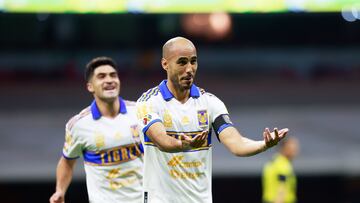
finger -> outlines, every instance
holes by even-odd
[[[286,136],[288,132],[289,131],[286,131],[282,133],[282,138],[286,137]]]
[[[198,134],[194,137],[192,139],[194,142],[201,139],[202,135],[200,132],[199,134]]]
[[[206,140],[201,140],[196,143],[196,147],[200,147],[204,145],[205,141]]]
[[[265,128],[265,131],[268,137],[269,135],[271,138],[271,133],[269,129],[270,128]]]
[[[189,141],[187,142],[192,142],[193,139],[188,136],[184,134],[179,135],[181,136],[182,140]]]
[[[281,129],[279,132],[279,136],[282,138],[286,136],[289,130],[288,128],[283,128],[285,129]]]
[[[202,146],[203,142],[204,144],[205,135],[206,137],[205,131],[204,131],[200,133],[195,136],[192,140],[192,144],[190,144],[194,147],[197,147]]]
[[[266,135],[267,136],[269,141],[273,140],[274,139],[269,129],[270,128],[267,128],[265,129]]]
[[[201,143],[204,139],[204,137],[202,133],[200,134],[198,134],[194,140],[193,145],[196,146],[200,145]]]
[[[271,141],[271,136],[269,132],[269,129],[267,128],[266,127],[264,131],[264,135],[266,139],[266,141],[267,143]]]
[[[275,140],[279,140],[279,133],[277,128],[274,128]]]
[[[201,140],[206,140],[206,139],[208,135],[208,131],[204,131],[202,132],[202,136]]]
[[[205,139],[207,135],[207,131],[202,131],[202,132],[196,135],[193,139],[197,141],[202,140],[204,140]]]
[[[265,143],[269,142],[269,140],[265,130],[264,129],[263,136]]]
[[[279,131],[285,132],[288,132],[290,130],[288,128],[284,128]]]

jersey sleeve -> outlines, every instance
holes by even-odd
[[[218,98],[215,95],[208,93],[209,101],[209,109],[210,115],[209,115],[212,126],[214,129],[217,136],[221,133],[222,130],[233,125],[230,119],[228,111],[224,103]]]
[[[225,105],[219,98],[212,94],[208,93],[207,94],[208,98],[209,96],[209,101],[210,117],[212,124],[218,116],[225,114],[229,114],[227,109]]]
[[[152,100],[149,100],[145,101],[137,101],[136,105],[137,111],[138,122],[140,127],[140,130],[145,134],[151,125],[157,122],[163,122],[156,107],[156,105],[153,105],[154,101]]]
[[[68,124],[66,125],[65,134],[65,140],[63,150],[63,156],[67,159],[74,159],[79,158],[82,154],[82,144],[81,140],[77,134],[76,135],[76,130],[73,126],[73,128],[69,128]]]

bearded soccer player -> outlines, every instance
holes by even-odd
[[[167,80],[163,80],[160,84],[144,93],[137,101],[137,108],[139,121],[143,135],[141,136],[144,146],[144,202],[153,203],[189,203],[207,203],[212,202],[211,180],[212,162],[211,132],[213,129],[220,142],[224,144],[228,150],[237,156],[249,156],[262,152],[278,143],[288,132],[287,128],[279,130],[275,128],[272,132],[266,127],[263,133],[263,140],[255,141],[242,136],[233,125],[230,119],[229,114],[223,102],[214,95],[200,90],[194,83],[195,76],[198,66],[198,60],[195,45],[189,40],[182,37],[176,37],[166,42],[163,47],[163,54],[161,62],[162,67],[167,73]]]

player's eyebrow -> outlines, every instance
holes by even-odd
[[[192,56],[188,57],[184,56],[180,56],[177,60],[177,61],[182,60],[189,60],[187,59],[192,60],[196,59],[195,60],[198,58],[196,57],[198,56]]]
[[[177,61],[186,60],[189,58],[187,57],[179,57],[177,60]]]

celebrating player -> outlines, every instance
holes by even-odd
[[[117,67],[115,63],[111,58],[105,57],[98,57],[89,62],[86,67],[85,76],[88,91],[93,94],[94,100],[91,105],[72,118],[66,125],[66,134],[63,155],[60,159],[57,168],[57,173],[56,192],[50,197],[50,203],[61,203],[65,202],[65,194],[72,178],[74,165],[78,157],[83,156],[86,176],[87,189],[90,203],[112,203],[116,202],[137,203],[141,203],[142,191],[142,173],[143,167],[141,147],[135,111],[135,103],[128,102],[119,97],[120,89],[120,80],[118,76]]]
[[[212,202],[211,179],[211,133],[213,129],[220,142],[224,144],[228,150],[237,156],[248,156],[257,154],[277,144],[288,132],[287,128],[279,130],[275,128],[272,133],[267,127],[263,133],[263,140],[255,141],[242,136],[233,125],[230,119],[229,114],[223,102],[214,95],[201,91],[194,83],[195,76],[198,65],[198,60],[195,45],[189,40],[182,37],[176,37],[166,42],[163,47],[163,57],[161,61],[162,67],[167,73],[167,80],[162,81],[159,85],[147,91],[138,99],[137,104],[138,117],[141,123],[141,129],[143,133],[142,140],[144,144],[144,202],[155,203],[182,203],[186,202],[207,203]]]

